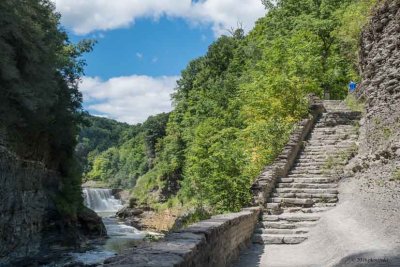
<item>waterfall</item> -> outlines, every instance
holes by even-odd
[[[120,200],[115,198],[112,194],[112,190],[110,189],[87,188],[83,188],[84,200],[84,204],[88,207],[96,212],[115,212],[119,210],[119,209],[123,207],[121,202]]]

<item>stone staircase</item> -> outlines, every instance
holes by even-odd
[[[353,112],[341,101],[324,101],[325,112],[318,119],[310,135],[304,143],[304,146],[288,176],[279,178],[275,188],[268,201],[261,220],[253,235],[253,243],[270,244],[299,244],[307,239],[310,228],[316,225],[320,217],[321,213],[334,207],[338,200],[338,180],[340,176],[340,171],[356,148],[357,133],[356,124],[361,117],[361,113]]]

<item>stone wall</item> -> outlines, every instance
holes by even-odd
[[[268,166],[262,171],[261,175],[257,178],[252,187],[253,199],[253,206],[264,206],[269,198],[269,196],[274,188],[278,177],[285,177],[293,166],[297,157],[303,146],[303,142],[311,132],[317,119],[324,110],[322,101],[315,97],[310,97],[310,114],[308,118],[299,122],[290,136],[289,141],[285,146],[281,153],[274,162],[274,163]]]
[[[126,251],[122,254],[113,258],[106,260],[105,266],[168,266],[203,267],[219,267],[228,266],[232,261],[238,257],[240,249],[246,247],[250,242],[255,226],[258,222],[260,210],[259,208],[249,208],[237,213],[213,216],[211,219],[196,223],[183,230],[173,232],[167,235],[163,241],[139,246]]]

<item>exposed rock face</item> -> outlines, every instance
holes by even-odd
[[[365,29],[362,35],[362,41],[360,55],[360,67],[362,74],[362,82],[357,93],[360,98],[365,100],[366,104],[366,113],[364,118],[361,122],[360,149],[358,158],[350,165],[353,172],[362,172],[366,178],[371,173],[371,178],[377,179],[376,172],[382,183],[400,181],[400,0],[388,0],[381,4],[375,13],[370,23]]]
[[[34,262],[33,258],[38,257],[49,250],[51,246],[75,245],[89,235],[96,236],[106,235],[104,226],[98,216],[93,211],[85,210],[78,216],[78,220],[64,220],[55,206],[55,199],[59,191],[60,177],[57,172],[49,170],[40,162],[23,160],[3,146],[0,146],[0,239],[0,266],[23,266],[24,262]]]
[[[49,213],[51,209],[55,210],[46,191],[52,188],[57,188],[59,178],[56,173],[47,171],[44,166],[37,162],[31,162],[19,160],[18,157],[7,151],[4,147],[0,147],[0,199],[1,203],[0,208],[0,235],[2,239],[0,243],[0,265],[8,261],[7,259],[16,259],[37,253],[39,251],[41,242],[41,231],[44,227],[44,214]]]
[[[362,82],[358,94],[366,99],[366,114],[362,129],[364,134],[361,139],[361,146],[360,154],[365,157],[369,157],[370,160],[386,162],[395,158],[399,159],[400,155],[400,0],[390,0],[384,2],[373,17],[370,24],[364,31],[362,35],[362,43],[360,55],[361,59],[360,66],[362,73]]]

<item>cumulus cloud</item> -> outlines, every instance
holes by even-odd
[[[256,19],[264,15],[265,10],[260,0],[203,0],[199,1],[185,0],[116,0],[112,1],[108,0],[54,0],[58,11],[62,14],[62,22],[68,27],[72,28],[76,34],[86,34],[98,30],[110,30],[123,27],[127,27],[133,24],[137,18],[150,18],[157,19],[162,16],[179,18],[183,18],[193,24],[210,24],[217,36],[226,33],[226,29],[236,28],[238,21],[242,23],[245,30],[249,30],[253,26]]]
[[[142,122],[146,120],[148,116],[164,112],[168,112],[172,110],[170,95],[175,87],[179,76],[169,76],[153,77],[141,75],[132,75],[113,78],[104,81],[97,77],[84,77],[80,89],[83,94],[84,100],[87,109],[92,113],[132,124]]]

